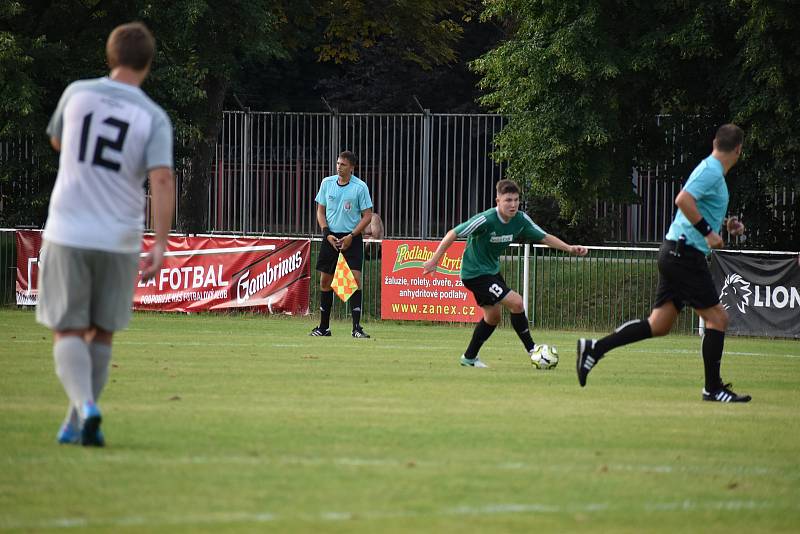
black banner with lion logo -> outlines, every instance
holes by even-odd
[[[711,258],[711,273],[720,296],[720,302],[727,311],[730,318],[728,332],[743,335],[796,338],[800,338],[800,265],[797,255],[764,255],[714,251]]]

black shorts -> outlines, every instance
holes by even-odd
[[[687,304],[696,309],[703,309],[712,307],[718,304],[719,300],[705,255],[700,251],[685,244],[680,254],[676,255],[677,241],[665,240],[660,249],[658,257],[659,281],[656,297],[655,308],[659,307],[671,300],[679,311]]]
[[[329,274],[334,274],[340,251],[335,249],[326,239],[322,239],[320,251],[317,259],[316,270]],[[361,235],[353,236],[350,247],[346,250],[342,252],[349,266],[352,271],[362,271],[363,261],[363,239]],[[336,233],[332,232],[331,234],[338,238],[344,237],[349,232]]]
[[[500,302],[511,290],[507,285],[500,273],[493,275],[482,275],[474,278],[462,280],[465,287],[473,293],[479,306],[491,306]]]

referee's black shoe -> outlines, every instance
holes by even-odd
[[[703,401],[718,402],[745,403],[751,401],[752,397],[749,395],[740,395],[734,392],[729,388],[733,385],[729,383],[723,385],[719,388],[711,392],[708,391],[704,388],[702,392],[702,397]]]
[[[318,326],[317,325],[309,334],[309,336],[316,337],[328,337],[332,336],[330,328],[323,330]]]
[[[370,338],[370,337],[363,329],[360,325],[358,325],[353,328],[352,333],[352,337],[355,338]]]
[[[579,383],[581,387],[585,387],[588,375],[599,359],[593,353],[593,351],[596,340],[580,338],[577,343],[577,352],[576,367]]]

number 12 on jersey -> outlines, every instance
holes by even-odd
[[[91,164],[109,169],[118,172],[122,166],[119,162],[108,159],[103,155],[106,149],[120,154],[129,128],[129,123],[110,116],[101,122],[117,129],[117,134],[116,139],[111,139],[98,135],[95,144],[95,148]],[[85,114],[82,125],[78,159],[81,163],[85,161],[88,142],[91,132],[92,119],[93,113]]]

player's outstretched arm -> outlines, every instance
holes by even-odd
[[[423,274],[428,274],[434,272],[442,256],[457,238],[457,234],[454,230],[450,230],[441,241],[433,256],[423,264]]]
[[[168,237],[171,226],[175,199],[175,185],[173,171],[167,167],[160,167],[149,171],[150,187],[154,217],[155,242],[148,255],[145,259],[145,265],[141,275],[144,281],[152,279],[160,270],[167,244]]]
[[[584,256],[588,254],[588,250],[586,247],[579,245],[570,245],[553,235],[547,234],[540,242],[551,248],[555,248],[576,256]]]

